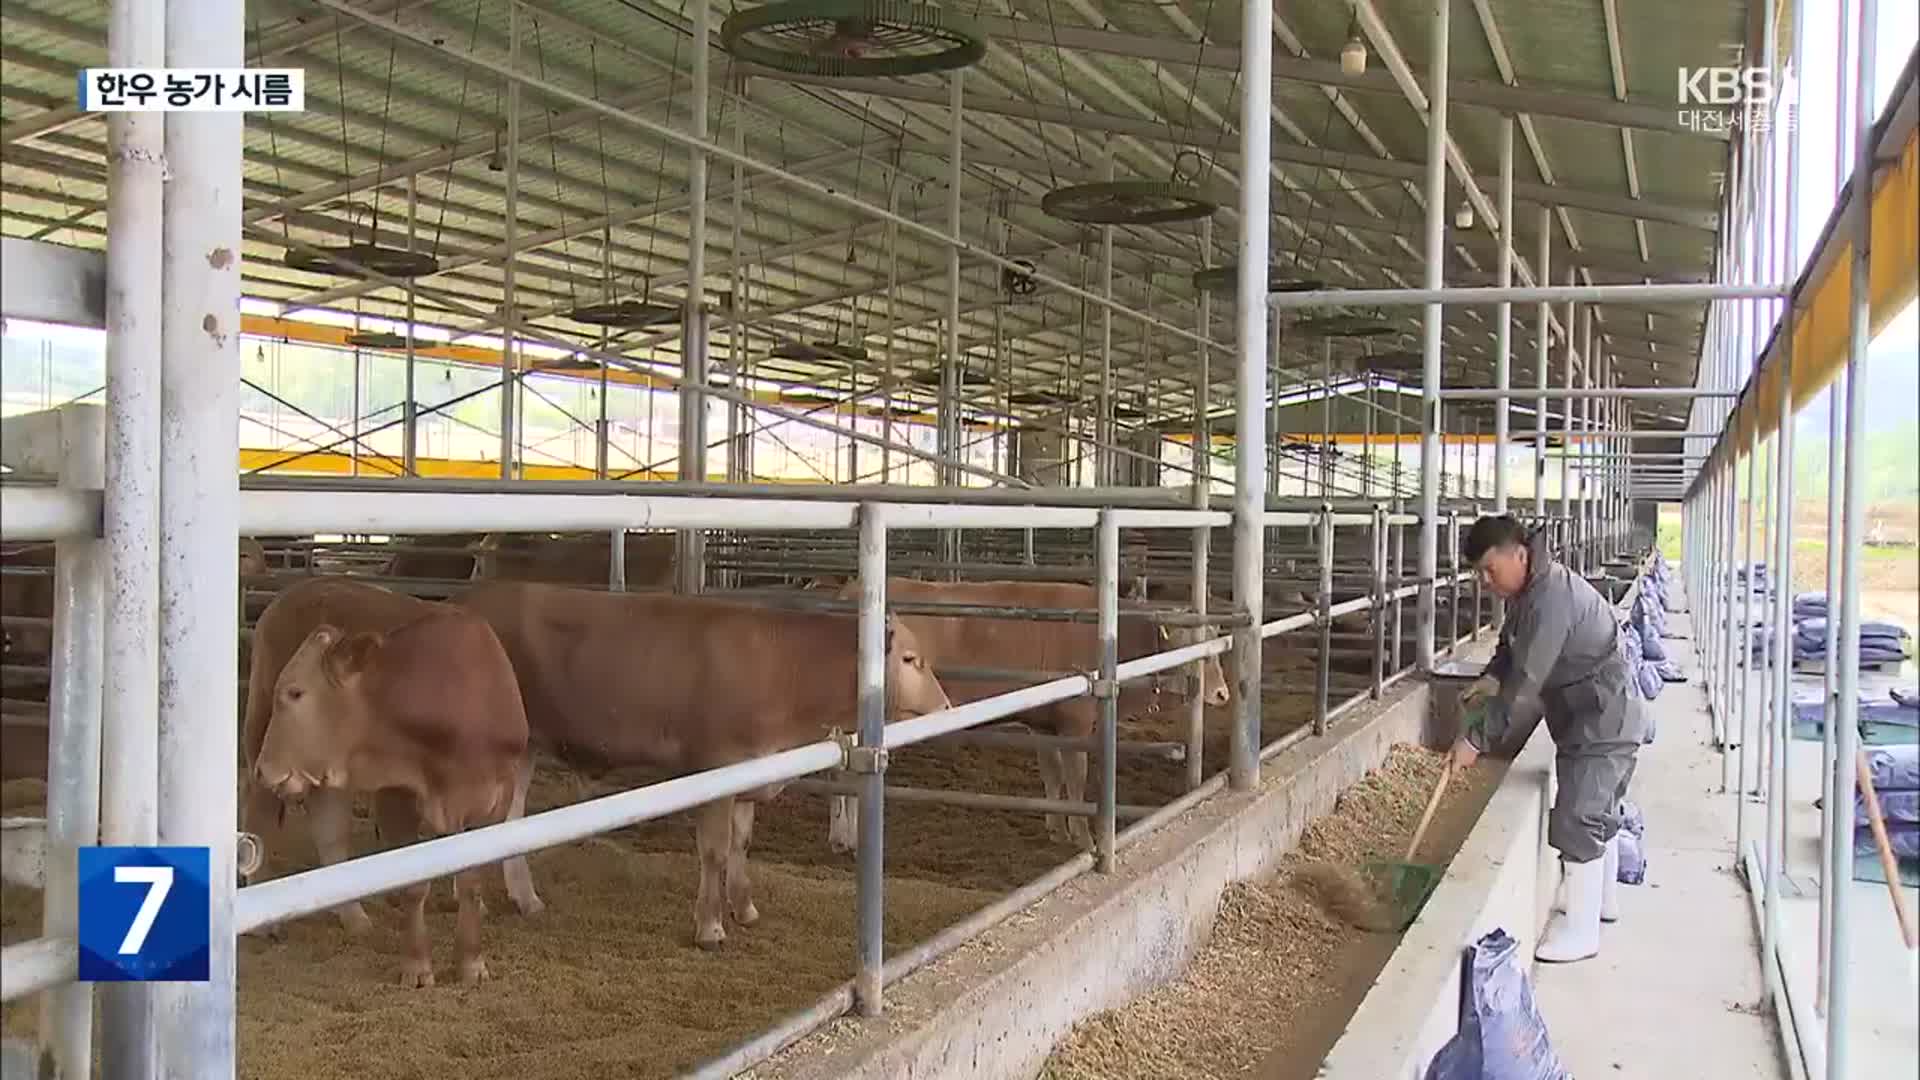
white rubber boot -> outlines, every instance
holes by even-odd
[[[1565,913],[1551,916],[1534,957],[1543,962],[1573,962],[1598,955],[1600,940],[1600,909],[1605,857],[1582,863],[1562,862],[1566,878],[1568,906]]]
[[[1603,865],[1599,918],[1602,923],[1611,923],[1619,921],[1619,883],[1618,878],[1620,837],[1617,832],[1606,844],[1602,861]]]
[[[1567,885],[1566,864],[1563,859],[1559,865],[1558,883],[1555,890],[1551,913],[1558,914],[1566,911],[1567,897]]]

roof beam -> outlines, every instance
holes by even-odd
[[[1478,80],[1451,79],[1448,87],[1451,102],[1611,126],[1637,128],[1726,141],[1727,133],[1690,130],[1682,126],[1672,106],[1655,103],[1613,100],[1563,88],[1510,86]],[[1180,67],[1237,72],[1243,67],[1239,47],[1202,44],[1017,18],[975,15],[970,17],[995,39],[1152,61]],[[1300,58],[1276,51],[1272,62],[1276,80],[1297,81],[1399,97],[1400,90],[1389,73],[1372,71],[1353,77],[1344,73],[1337,62]]]
[[[1237,152],[1223,148],[1232,143],[1231,132],[1215,129],[1186,127],[1074,108],[971,93],[967,97],[967,110],[1007,116],[1028,121],[1110,132],[1152,142],[1189,147],[1205,147],[1218,162],[1237,161]],[[1653,220],[1708,231],[1716,229],[1717,215],[1714,209],[1648,202],[1614,194],[1554,185],[1515,183],[1515,200]],[[1295,146],[1275,140],[1271,146],[1274,161],[1410,180],[1419,179],[1425,167],[1417,162],[1387,160],[1358,154]],[[937,104],[946,98],[943,89],[878,79],[835,79],[753,67],[753,76],[898,100]],[[1483,220],[1494,221],[1493,215],[1482,214]]]

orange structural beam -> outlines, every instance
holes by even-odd
[[[354,332],[348,327],[253,314],[242,314],[242,331],[246,335],[344,349],[356,349],[347,339]],[[502,354],[497,350],[464,345],[422,343],[415,346],[416,357],[498,371]],[[674,392],[678,387],[663,377],[611,367],[606,372],[608,383],[663,392]],[[754,390],[750,395],[757,404],[807,410],[822,404],[811,396]],[[597,382],[601,379],[599,369],[547,368],[540,360],[529,358],[528,370],[551,377]],[[938,422],[934,414],[922,412],[895,412],[896,420],[933,426]],[[405,348],[359,347],[363,351],[405,355]],[[883,414],[878,407],[864,406],[857,410],[863,418],[878,418]],[[992,425],[965,423],[963,427],[974,430],[992,430]],[[823,411],[821,415],[845,414],[850,410],[844,407]]]
[[[351,455],[332,451],[301,453],[296,450],[244,448],[239,451],[239,467],[243,472],[267,468],[267,472],[318,475],[353,475],[355,462]],[[499,479],[499,461],[420,457],[416,459],[418,476],[432,478]],[[596,476],[591,468],[558,464],[526,463],[519,467],[520,478],[528,480],[593,480]],[[360,477],[403,476],[399,458],[364,454],[358,460]],[[678,480],[678,473],[673,470],[654,469],[636,473],[623,479],[639,482]],[[782,477],[755,477],[755,483],[796,483],[817,482]],[[725,473],[712,473],[709,482],[725,483]],[[625,470],[613,469],[614,476]]]
[[[1869,339],[1885,328],[1920,292],[1920,130],[1910,132],[1897,160],[1880,174],[1870,205],[1871,259],[1869,282]],[[1792,409],[1795,413],[1828,387],[1845,367],[1849,351],[1853,252],[1852,238],[1833,237],[1837,252],[1821,275],[1802,291],[1793,336]],[[1783,340],[1777,329],[1757,374],[1727,425],[1733,441],[1721,449],[1744,452],[1777,430],[1784,354]]]

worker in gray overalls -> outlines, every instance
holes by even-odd
[[[1570,962],[1598,955],[1601,922],[1617,921],[1618,833],[1622,825],[1621,805],[1649,730],[1645,702],[1633,687],[1632,672],[1619,644],[1619,624],[1609,602],[1586,580],[1553,559],[1544,536],[1532,535],[1511,515],[1480,517],[1469,532],[1464,549],[1486,586],[1508,603],[1495,654],[1483,674],[1462,697],[1463,705],[1484,700],[1484,725],[1469,728],[1451,750],[1455,767],[1467,768],[1488,748],[1518,750],[1543,714],[1556,747],[1557,795],[1549,818],[1548,843],[1562,855],[1562,896],[1534,954],[1541,961]]]

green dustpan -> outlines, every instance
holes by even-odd
[[[1405,859],[1398,861],[1373,861],[1363,865],[1362,871],[1392,917],[1395,931],[1404,931],[1416,919],[1428,898],[1438,885],[1442,871],[1437,867],[1412,861],[1451,780],[1453,765],[1450,755],[1441,777],[1435,786],[1407,849]]]

